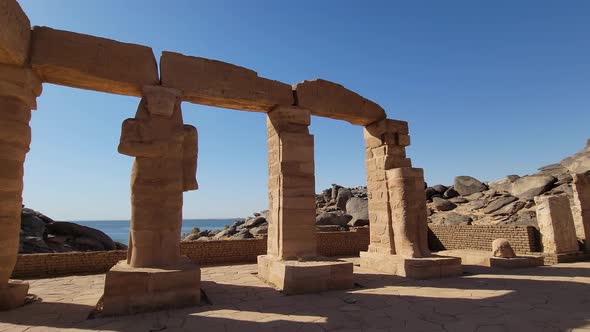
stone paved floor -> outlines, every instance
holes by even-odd
[[[255,276],[256,266],[251,264],[202,268],[203,280],[202,287],[213,304],[176,310],[112,318],[86,319],[102,292],[104,275],[77,276],[48,279],[31,280],[31,293],[38,295],[42,300],[10,312],[0,313],[0,331],[73,331],[88,330],[111,331],[323,331],[582,331],[590,331],[590,261],[509,271],[475,267],[467,268],[465,276],[438,280],[416,281],[374,273],[355,267],[356,289],[309,295],[284,296],[263,283]]]

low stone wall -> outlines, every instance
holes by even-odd
[[[429,225],[429,246],[433,251],[463,249],[491,250],[492,241],[498,238],[505,238],[509,241],[515,252],[523,254],[540,251],[540,238],[537,228],[530,226],[500,226],[466,225],[451,226],[433,225]]]
[[[442,250],[465,249],[491,250],[491,242],[497,238],[508,238],[516,252],[523,254],[540,251],[538,232],[535,227],[503,226],[447,226],[429,225],[429,247],[435,251]],[[108,252],[76,252],[53,254],[26,254],[18,255],[18,260],[13,273],[13,278],[38,278],[78,274],[103,273],[107,271],[118,261],[126,258],[126,251],[110,251]],[[256,263],[256,256],[266,254],[267,238],[258,238],[242,240],[194,241],[181,243],[181,253],[196,262],[203,265],[242,263]],[[325,256],[358,256],[360,251],[367,250],[369,243],[369,228],[358,228],[348,232],[327,232],[317,233],[318,239],[318,254]]]
[[[66,275],[98,273],[105,273],[117,262],[126,258],[126,251],[93,252],[78,252],[47,254],[24,254],[18,255],[18,260],[13,273],[13,278],[39,278]],[[201,241],[181,242],[181,254],[187,256],[197,263],[204,265],[239,263],[255,263],[258,255],[266,254],[267,241],[265,237],[255,239],[235,240]],[[369,242],[368,228],[361,228],[348,232],[334,232],[318,233],[318,254],[326,256],[353,256],[358,255],[359,251],[367,250]]]

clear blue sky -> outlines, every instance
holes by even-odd
[[[355,1],[138,1],[20,0],[33,25],[42,25],[151,46],[157,56],[164,50],[221,60],[256,70],[259,75],[289,83],[316,78],[333,80],[380,104],[391,118],[409,121],[412,140],[408,153],[416,167],[423,167],[429,184],[451,183],[455,175],[470,175],[488,181],[510,174],[531,174],[540,166],[557,161],[581,149],[590,135],[590,1]],[[133,116],[139,99],[56,86],[46,84],[32,121],[33,142],[26,160],[24,203],[57,219],[129,219],[129,178],[132,158],[116,153],[122,120]],[[240,217],[267,208],[267,164],[264,114],[228,110],[183,103],[184,121],[198,127],[200,138],[198,172],[200,190],[184,194],[184,218]],[[313,117],[311,129],[316,141],[316,192],[336,183],[350,186],[365,185],[364,154],[361,128],[339,121]]]

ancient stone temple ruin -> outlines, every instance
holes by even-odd
[[[386,113],[379,105],[335,83],[323,80],[313,80],[291,85],[260,77],[254,71],[227,63],[165,51],[159,58],[159,70],[152,50],[148,47],[44,27],[31,27],[27,17],[15,0],[1,0],[0,5],[0,193],[0,308],[7,309],[22,305],[28,284],[9,280],[17,256],[23,183],[23,166],[31,137],[30,114],[41,91],[41,82],[141,98],[134,118],[125,120],[122,125],[119,152],[135,158],[131,175],[132,215],[128,259],[120,262],[107,273],[102,307],[105,314],[122,314],[196,304],[200,301],[200,270],[196,264],[180,254],[179,246],[182,217],[183,192],[197,189],[197,129],[183,123],[181,103],[186,102],[267,114],[270,219],[267,254],[258,258],[259,276],[287,294],[352,288],[352,263],[319,257],[316,249],[315,216],[314,138],[308,130],[312,115],[347,121],[364,128],[371,234],[369,251],[362,254],[361,264],[366,267],[397,275],[420,278],[448,276],[461,273],[460,259],[432,256],[428,250],[423,171],[412,166],[404,151],[410,143],[407,123],[386,118]]]

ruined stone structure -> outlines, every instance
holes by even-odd
[[[428,233],[423,173],[422,169],[412,168],[410,159],[406,158],[405,147],[410,144],[407,122],[385,119],[366,126],[364,132],[366,151],[366,167],[369,203],[370,235],[370,245],[367,252],[361,252],[361,266],[367,268],[398,275],[417,278],[427,278],[448,276],[461,274],[462,270],[459,258],[431,256],[428,246]]]
[[[579,238],[585,239],[584,245],[586,252],[590,252],[590,172],[575,174],[573,176],[573,198],[574,204],[572,211],[574,214],[574,219],[576,231]]]
[[[311,114],[341,120],[365,127],[366,158],[371,229],[370,248],[362,257],[363,266],[399,275],[423,278],[460,274],[460,259],[431,256],[428,249],[423,171],[412,166],[405,156],[405,148],[409,143],[407,123],[386,118],[386,113],[379,105],[337,84],[323,80],[305,81],[293,86],[260,77],[254,71],[218,61],[168,52],[161,53],[159,70],[152,50],[148,47],[44,27],[32,27],[16,0],[0,0],[0,128],[0,193],[2,197],[0,211],[0,306],[7,309],[23,303],[26,285],[8,281],[16,259],[24,158],[30,139],[29,118],[43,82],[141,98],[136,117],[123,122],[119,152],[135,158],[131,179],[132,220],[128,258],[118,263],[105,277],[104,311],[108,314],[119,314],[199,303],[199,267],[180,256],[179,247],[183,191],[196,189],[197,135],[195,127],[183,125],[180,105],[183,101],[226,108],[268,113],[270,223],[267,254],[258,258],[260,276],[288,294],[352,287],[352,264],[318,257],[314,220],[314,143],[308,129]]]
[[[572,253],[579,251],[569,199],[563,194],[558,196],[539,196],[535,197],[536,209],[538,224],[542,238],[543,252],[547,253],[562,254]]]

